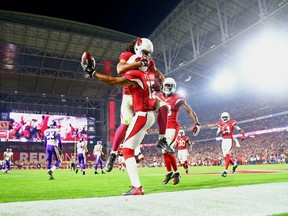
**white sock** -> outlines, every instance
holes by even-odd
[[[137,188],[141,186],[140,180],[138,174],[137,166],[136,161],[134,157],[132,157],[125,160],[126,166],[127,171],[131,182],[132,186],[137,187]]]

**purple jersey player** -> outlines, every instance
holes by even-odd
[[[56,123],[54,122],[52,127],[51,127],[44,132],[44,146],[46,151],[47,163],[47,167],[48,173],[50,177],[49,180],[53,180],[54,178],[52,174],[60,165],[61,164],[62,144],[61,140],[60,131],[57,127],[56,129]],[[51,169],[51,166],[53,157],[53,155],[56,161],[52,167]]]
[[[78,141],[76,145],[77,157],[78,163],[76,168],[76,172],[77,174],[80,167],[81,169],[81,170],[83,173],[84,176],[86,172],[86,153],[88,153],[87,144],[87,143],[82,136],[79,141]]]
[[[94,169],[94,174],[98,174],[97,169],[98,169],[98,165],[100,166],[101,172],[102,174],[106,174],[105,173],[103,169],[103,162],[101,156],[103,154],[104,154],[102,150],[103,146],[102,147],[102,143],[101,141],[97,141],[97,144],[94,146],[93,153],[94,156],[96,161]]]

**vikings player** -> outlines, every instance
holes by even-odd
[[[5,167],[5,169],[3,169],[3,174],[4,173],[5,173],[9,174],[10,172],[11,163],[13,162],[13,154],[12,149],[6,149],[6,153],[5,151],[3,156],[4,158],[4,164],[3,168]]]
[[[105,173],[103,169],[103,162],[101,156],[102,155],[104,154],[102,150],[103,146],[102,147],[102,143],[101,141],[97,141],[96,145],[94,146],[93,153],[94,156],[96,161],[94,170],[94,174],[98,174],[97,169],[98,169],[98,165],[100,166],[101,172],[102,174],[106,174]]]
[[[76,145],[77,157],[78,163],[76,167],[76,171],[74,172],[78,173],[80,167],[83,174],[84,176],[86,173],[86,154],[88,151],[87,146],[87,142],[83,140],[85,139],[82,136],[79,141],[78,141]]]
[[[60,130],[57,128],[56,127],[56,122],[54,122],[52,126],[44,131],[44,148],[46,149],[47,167],[48,172],[47,172],[49,176],[49,180],[54,180],[53,173],[59,167],[61,163],[62,145],[62,143],[60,134]],[[51,169],[53,155],[56,160],[56,161],[52,167]]]

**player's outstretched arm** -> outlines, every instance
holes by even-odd
[[[195,111],[185,102],[186,103],[182,103],[182,105],[181,105],[183,109],[187,112],[190,118],[194,121],[194,125],[192,129],[192,134],[195,136],[197,136],[199,133],[201,129],[200,123],[199,122],[198,117]]]
[[[100,81],[110,85],[117,86],[136,86],[137,84],[136,82],[130,81],[126,79],[123,77],[113,77],[103,74],[94,71],[92,75],[94,77]]]
[[[124,60],[120,60],[118,64],[117,65],[117,72],[118,74],[122,74],[130,70],[134,70],[135,68],[135,70],[142,66],[142,63],[140,61],[129,64]]]

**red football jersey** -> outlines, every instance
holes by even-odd
[[[219,128],[220,126],[221,131],[225,132],[223,133],[222,134],[222,138],[225,139],[231,139],[233,138],[234,126],[236,124],[237,124],[236,120],[230,120],[227,122],[218,122],[217,124]]]
[[[150,87],[154,84],[155,80],[155,75],[154,73],[149,71],[145,72],[138,70],[131,70],[122,75],[128,80],[137,82],[139,84],[135,87],[131,86],[128,87],[132,95],[134,112],[141,111],[145,112],[149,111],[153,111],[156,110],[156,98],[155,91]]]
[[[178,136],[176,142],[176,148],[178,148],[178,150],[183,150],[187,149],[188,141],[189,143],[189,138],[188,136],[184,136],[182,137]]]
[[[170,96],[169,97],[165,97],[164,93],[157,93],[158,97],[170,105],[170,112],[168,113],[168,117],[167,128],[172,128],[179,129],[180,127],[180,125],[178,121],[178,116],[180,109],[182,103],[185,102],[185,98],[176,93],[174,93]]]
[[[134,55],[134,53],[130,52],[124,52],[122,53],[121,53],[119,57],[119,61],[121,60],[125,60],[127,62],[132,55]],[[124,86],[123,89],[123,94],[129,95],[131,94],[128,88],[128,86]]]

